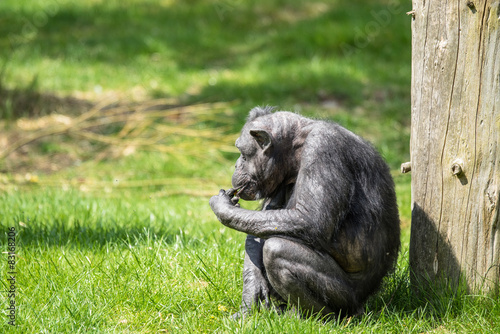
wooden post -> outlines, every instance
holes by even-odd
[[[412,219],[410,249],[410,265],[412,282],[425,285],[443,282],[453,287],[462,279],[469,291],[482,292],[498,292],[500,272],[500,100],[500,0],[465,1],[423,0],[413,0],[412,35],[412,108],[411,153],[412,195]]]

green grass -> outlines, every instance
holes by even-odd
[[[434,298],[432,304],[420,296],[414,295],[409,285],[407,267],[408,236],[403,237],[404,244],[397,271],[387,279],[384,289],[370,300],[363,316],[326,323],[317,318],[297,319],[292,314],[278,315],[270,311],[259,312],[243,323],[233,322],[229,317],[239,306],[242,281],[241,276],[244,236],[217,223],[208,207],[207,198],[179,196],[164,198],[150,198],[148,191],[122,196],[101,196],[75,190],[39,189],[35,188],[9,192],[0,196],[2,238],[6,238],[7,227],[15,227],[18,232],[17,239],[17,333],[34,332],[159,332],[263,332],[275,333],[292,332],[376,332],[419,333],[428,331],[437,333],[482,331],[494,333],[500,328],[500,304],[498,300],[463,295]],[[2,272],[6,272],[6,261],[1,261]],[[6,296],[2,293],[2,306],[6,303]],[[2,322],[3,330],[9,329],[8,325]]]
[[[408,282],[408,249],[410,226],[410,176],[397,173],[401,162],[409,161],[410,89],[410,18],[405,15],[412,5],[408,2],[387,0],[375,1],[309,1],[141,0],[76,2],[65,0],[30,1],[2,0],[0,10],[0,151],[6,141],[34,134],[19,127],[21,121],[38,122],[38,117],[56,112],[73,117],[87,111],[93,103],[111,97],[127,103],[167,97],[173,105],[220,102],[225,106],[188,128],[198,131],[212,131],[219,142],[179,135],[162,137],[160,143],[172,149],[165,153],[138,148],[130,154],[123,154],[126,145],[110,145],[68,134],[45,137],[23,147],[0,162],[0,251],[7,251],[7,229],[15,226],[17,254],[16,275],[17,328],[10,328],[4,315],[8,295],[0,293],[1,317],[0,332],[41,333],[127,332],[236,333],[371,333],[375,332],[412,333],[500,332],[500,301],[484,297],[435,293],[415,295]],[[219,147],[232,145],[250,107],[260,104],[298,111],[308,116],[334,120],[370,140],[393,168],[402,224],[402,250],[396,271],[386,279],[383,289],[369,300],[363,316],[327,322],[316,318],[298,319],[290,313],[280,316],[271,311],[261,311],[241,323],[232,321],[229,316],[238,309],[241,297],[244,236],[219,224],[208,206],[209,195],[229,185],[235,154],[228,150],[219,153]],[[164,117],[133,138],[152,138],[161,126],[184,127],[184,123]],[[127,123],[93,129],[94,133],[115,138]],[[7,257],[3,252],[0,261],[2,290],[7,290]],[[57,172],[45,172],[55,163]],[[256,203],[242,203],[249,208],[256,208]]]
[[[394,94],[409,94],[398,88],[401,83],[407,83],[409,64],[409,50],[394,50],[393,44],[403,47],[408,45],[409,34],[400,27],[409,28],[409,21],[404,14],[405,4],[398,8],[398,13],[379,23],[378,27],[366,26],[368,22],[378,22],[374,13],[387,11],[388,0],[372,4],[362,1],[351,1],[347,8],[339,1],[310,1],[306,4],[297,0],[264,2],[239,1],[232,4],[222,0],[188,1],[158,1],[144,0],[75,2],[64,0],[22,3],[6,0],[0,5],[2,22],[0,51],[10,62],[12,69],[8,75],[8,81],[28,84],[34,76],[38,76],[40,87],[45,91],[69,92],[78,91],[91,92],[95,89],[129,91],[135,87],[150,93],[176,96],[191,92],[198,97],[220,100],[250,97],[257,100],[264,98],[302,99],[308,101],[316,99],[320,89],[351,100],[361,99],[367,90],[377,90],[376,85],[392,82]],[[378,56],[376,61],[371,57],[375,52]],[[32,71],[16,71],[28,68]]]

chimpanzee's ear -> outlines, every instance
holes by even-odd
[[[250,135],[255,139],[258,144],[264,151],[268,149],[272,146],[272,141],[271,136],[267,131],[263,130],[250,130]]]

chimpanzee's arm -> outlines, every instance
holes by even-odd
[[[295,205],[289,208],[277,210],[254,211],[235,207],[231,200],[231,195],[222,190],[209,201],[212,209],[220,221],[225,225],[242,232],[262,238],[268,238],[272,236],[286,236],[312,242],[330,237],[336,227],[336,223],[342,219],[349,206],[349,202],[353,189],[353,185],[349,177],[334,179],[324,179],[323,184],[308,178],[306,173],[304,177],[299,177],[294,201]],[[301,182],[308,186],[300,187]]]
[[[212,209],[222,224],[242,232],[262,238],[267,238],[274,235],[283,235],[294,236],[301,235],[308,229],[307,222],[298,210],[289,209],[258,211],[248,210],[236,207],[231,202],[231,197],[222,189],[218,196],[214,196],[210,201]]]

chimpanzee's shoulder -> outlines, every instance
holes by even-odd
[[[325,121],[314,121],[311,125],[308,135],[304,142],[304,146],[307,147],[307,150],[315,151],[315,153],[311,152],[311,156],[315,156],[325,154],[331,154],[335,155],[339,154],[346,155],[346,154],[361,160],[378,154],[373,146],[367,140],[336,123]]]
[[[329,141],[350,140],[356,140],[360,137],[358,136],[347,129],[334,122],[319,120],[312,120],[309,126],[309,134],[311,139],[320,139],[321,143],[329,144]]]

